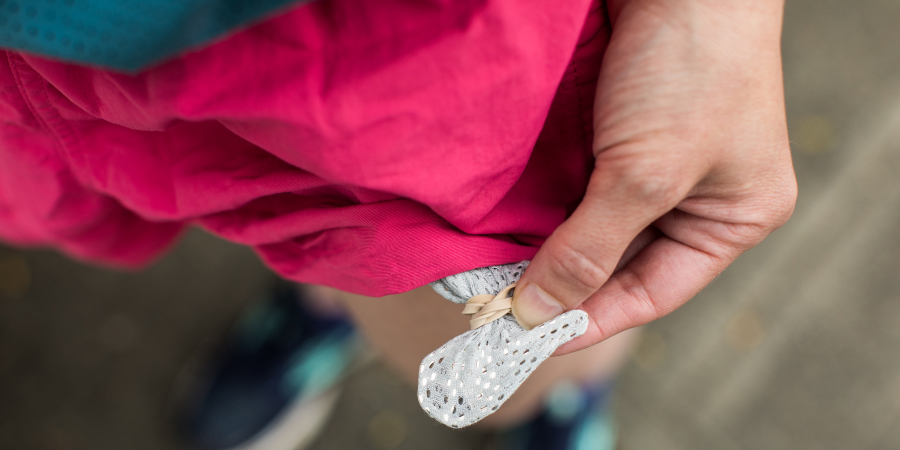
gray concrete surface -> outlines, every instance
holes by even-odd
[[[651,324],[623,375],[617,397],[622,449],[900,449],[900,220],[900,1],[788,0],[783,50],[789,123],[800,190],[799,205],[792,221],[733,265],[696,298],[670,316]],[[122,273],[81,265],[51,252],[0,248],[0,449],[188,449],[176,437],[171,418],[182,382],[244,304],[260,294],[272,277],[251,252],[194,231],[171,254],[142,273]],[[351,378],[334,416],[314,449],[414,449],[447,450],[484,448],[486,435],[444,429],[419,412],[412,392],[378,364]]]

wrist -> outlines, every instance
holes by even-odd
[[[644,22],[650,21],[673,26],[702,35],[732,35],[741,36],[746,39],[758,40],[779,44],[785,0],[608,0],[607,5],[614,31],[619,20]]]

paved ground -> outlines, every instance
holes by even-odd
[[[789,224],[736,263],[698,297],[670,316],[651,325],[622,378],[618,399],[622,449],[900,449],[900,319],[900,23],[900,2],[881,0],[790,0],[787,7],[784,46],[788,116],[800,188],[798,210]],[[194,231],[170,255],[143,273],[126,274],[79,265],[49,251],[26,252],[0,247],[0,449],[184,449],[174,435],[170,418],[180,382],[244,304],[258,294],[272,278],[250,252]],[[352,380],[333,419],[315,449],[419,449],[448,450],[482,448],[483,436],[443,429],[420,414],[411,392],[384,369],[376,365]]]

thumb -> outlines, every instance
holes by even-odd
[[[600,160],[592,176],[584,199],[571,216],[550,235],[536,255],[517,284],[512,305],[512,312],[521,325],[529,329],[555,317],[565,311],[576,308],[603,285],[612,274],[625,251],[638,235],[654,221],[673,208],[686,196],[690,188],[673,176],[670,183],[664,177],[647,170],[646,176],[636,175],[643,172],[632,167],[619,171],[615,164],[602,170]]]

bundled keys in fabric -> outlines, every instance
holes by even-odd
[[[464,304],[476,298],[465,310],[474,313],[471,323],[473,329],[453,339],[425,357],[420,367],[417,393],[419,402],[424,411],[439,422],[455,428],[471,425],[496,411],[515,391],[530,374],[560,346],[585,332],[588,324],[587,313],[577,310],[569,311],[531,330],[526,330],[507,312],[512,290],[529,262],[477,269],[441,279],[431,284],[435,291],[455,303]]]

